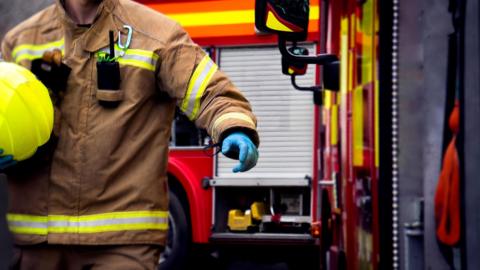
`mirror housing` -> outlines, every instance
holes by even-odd
[[[282,57],[282,73],[285,75],[302,75],[306,74],[308,64],[300,62],[296,61],[292,61],[291,59],[287,59],[286,57]],[[295,47],[292,47],[288,48],[289,52],[293,54],[294,55],[304,55],[304,56],[309,54],[308,49],[301,47],[293,46]]]
[[[285,39],[291,41],[303,41],[307,39],[308,32],[309,12],[309,0],[255,0],[255,25],[258,30],[262,32],[276,34]]]

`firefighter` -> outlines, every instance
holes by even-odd
[[[14,269],[154,269],[165,241],[168,221],[167,157],[171,126],[176,106],[199,127],[207,130],[214,142],[222,146],[222,153],[230,157],[239,157],[239,164],[232,169],[235,173],[251,169],[256,163],[259,140],[256,130],[256,119],[247,100],[203,50],[193,42],[179,25],[165,16],[130,0],[57,0],[56,3],[33,16],[10,31],[3,40],[2,53],[4,60],[17,63],[28,68],[52,66],[44,71],[45,84],[52,87],[52,98],[55,104],[55,130],[49,142],[30,159],[13,165],[12,157],[1,156],[0,165],[8,177],[10,202],[7,219],[15,241]],[[61,61],[51,55],[61,50]],[[48,74],[52,69],[59,72]]]

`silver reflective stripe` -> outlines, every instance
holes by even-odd
[[[46,51],[50,51],[56,49],[64,50],[64,45],[62,45],[58,47],[52,47],[38,50],[32,49],[28,49],[28,48],[21,50],[17,51],[15,56],[16,56],[17,59],[20,55],[26,54],[34,56],[39,56],[41,57]]]
[[[72,220],[68,221],[48,221],[48,227],[93,227],[110,225],[131,224],[160,224],[168,222],[167,218],[146,217],[144,218],[130,218],[108,219],[101,220],[83,221],[76,221]]]
[[[198,114],[201,106],[200,102],[203,95],[210,82],[211,79],[217,71],[218,67],[210,58],[208,55],[205,55],[200,62],[196,67],[189,81],[187,90],[183,99],[179,107],[185,113],[188,118],[192,121],[196,120]]]
[[[122,58],[122,59],[129,60],[135,60],[147,63],[151,65],[155,65],[155,62],[153,58],[145,56],[138,55],[134,55],[126,53]]]
[[[51,233],[95,233],[121,231],[163,230],[168,230],[168,212],[164,211],[126,211],[124,212],[115,212],[78,216],[53,215],[43,216],[23,214],[8,213],[7,218],[10,230],[14,233],[19,234],[44,235]]]
[[[21,61],[26,59],[31,60],[37,59],[42,57],[45,52],[54,50],[55,49],[59,49],[63,51],[64,50],[64,46],[63,44],[60,46],[55,46],[47,48],[39,49],[26,48],[21,50],[16,51],[15,54],[14,58],[17,63]]]
[[[129,65],[154,71],[155,69],[156,62],[158,59],[158,55],[151,51],[147,51],[138,49],[133,49],[121,50],[115,45],[115,55],[119,63],[123,65]],[[109,48],[104,48],[98,51],[109,54],[110,52]]]
[[[144,223],[149,224],[160,224],[168,222],[168,218],[150,217],[144,218],[131,218],[109,219],[102,220],[82,221],[76,221],[72,220],[68,221],[58,221],[38,222],[16,221],[10,221],[7,223],[11,226],[18,227],[47,228],[48,227],[92,227],[109,225],[130,224],[139,224]]]
[[[185,112],[187,115],[191,115],[193,116],[196,103],[196,100],[201,98],[201,96],[197,97],[202,85],[204,82],[207,76],[211,70],[216,64],[211,60],[209,58],[209,60],[206,64],[205,68],[203,70],[196,79],[193,85],[191,94],[188,98],[188,104]]]
[[[11,227],[25,227],[36,228],[47,229],[47,223],[43,222],[36,222],[18,221],[8,221],[8,225]]]
[[[128,50],[126,51],[115,49],[115,55],[123,59],[130,60],[135,60],[144,62],[148,64],[155,65],[155,60],[154,58],[142,55],[134,54],[130,53]],[[110,53],[110,52],[109,48],[104,48],[99,51],[106,53]]]

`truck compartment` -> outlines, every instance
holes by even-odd
[[[256,186],[246,187],[225,187],[223,186],[214,188],[214,220],[212,226],[212,233],[223,233],[227,232],[241,234],[264,233],[287,233],[302,234],[309,233],[311,220],[311,191],[309,187],[260,187]]]

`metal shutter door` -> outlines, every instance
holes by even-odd
[[[288,177],[301,178],[312,173],[313,155],[313,148],[314,110],[312,93],[297,91],[291,86],[290,77],[282,74],[281,69],[281,56],[277,47],[250,47],[246,48],[225,48],[220,50],[219,63],[220,67],[230,78],[234,83],[245,95],[251,103],[254,112],[258,120],[258,130],[260,137],[259,159],[256,167],[248,172],[237,174],[230,172],[237,161],[226,158],[222,155],[218,155],[217,166],[217,177],[269,177]],[[297,78],[297,84],[312,86],[315,82],[315,66],[310,66],[306,75]],[[314,46],[309,44],[308,48],[310,52],[314,52]]]

